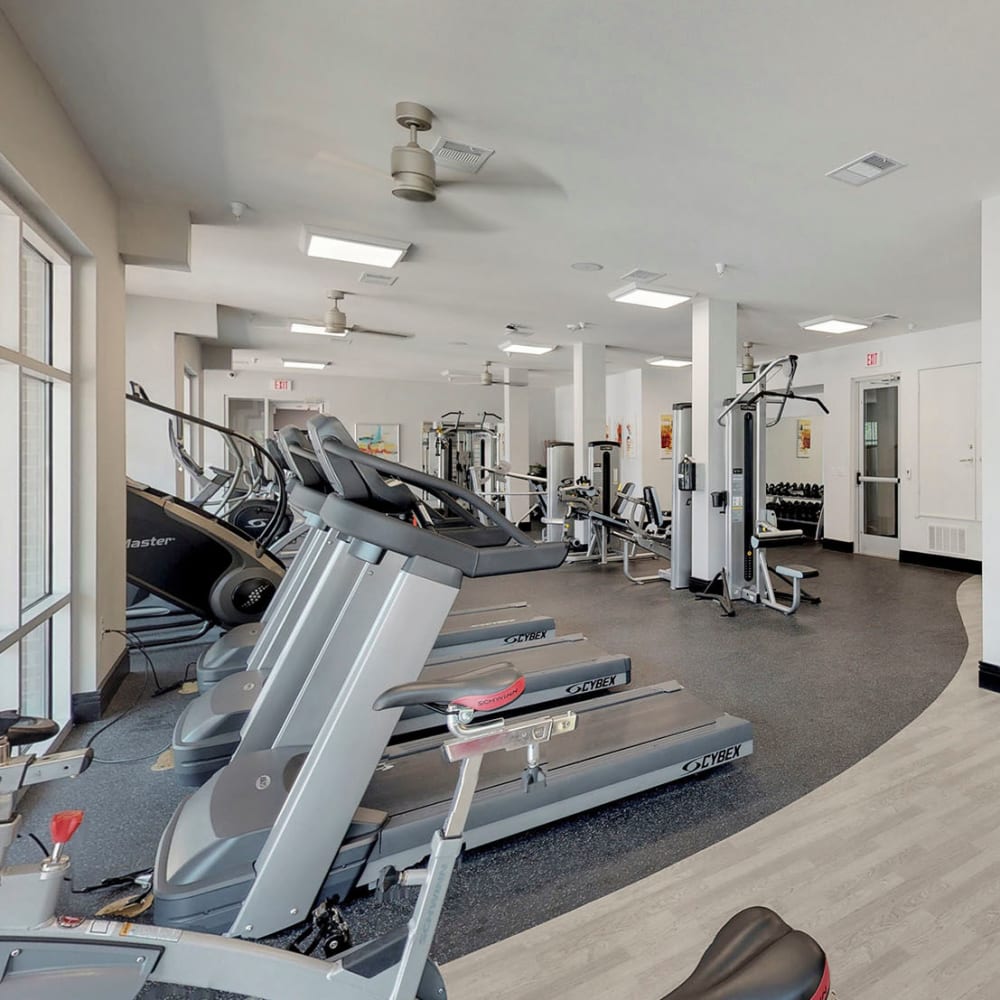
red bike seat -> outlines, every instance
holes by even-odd
[[[830,989],[830,974],[825,954],[816,942],[804,932],[792,930],[775,912],[763,907],[752,907],[733,916],[718,933],[689,978],[662,1000],[828,1000]]]

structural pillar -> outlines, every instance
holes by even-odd
[[[995,515],[1000,503],[1000,438],[993,409],[988,403],[1000,374],[1000,196],[982,202],[981,237],[982,241],[981,264],[981,408],[982,522],[983,669],[980,676],[984,685],[1000,691],[1000,522]]]
[[[711,492],[726,490],[725,447],[724,431],[717,421],[725,400],[736,395],[736,370],[739,363],[736,303],[707,299],[695,299],[692,311],[692,456],[696,464],[696,489],[692,495],[692,579],[709,581],[720,571],[724,562],[725,519],[723,509],[712,507]]]
[[[573,347],[573,407],[574,473],[576,477],[589,476],[591,472],[588,462],[588,445],[590,441],[604,439],[606,422],[605,346],[600,344],[576,343]]]
[[[530,423],[528,390],[521,386],[504,385],[504,458],[512,472],[527,474],[530,457]],[[507,518],[516,524],[525,516],[531,504],[527,493],[529,488],[526,480],[509,478],[505,479]],[[527,382],[527,372],[508,367],[503,369],[502,379],[506,382]]]

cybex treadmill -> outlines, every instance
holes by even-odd
[[[337,673],[315,667],[324,644],[342,658],[365,641],[371,614],[376,614],[380,593],[359,586],[368,570],[351,554],[356,541],[333,529],[327,532],[309,571],[309,585],[298,585],[298,597],[280,621],[270,623],[253,654],[256,667],[226,677],[187,706],[174,727],[173,746],[176,779],[183,785],[196,788],[229,761],[238,746],[255,750],[271,746],[297,702],[303,704],[298,728],[303,742],[313,739],[336,692]],[[579,635],[552,637],[554,621],[531,615],[532,631],[525,634],[508,611],[451,614],[437,639],[430,662],[439,676],[463,672],[479,662],[467,658],[501,653],[526,677],[526,692],[518,701],[522,708],[587,692],[604,691],[630,681],[629,657],[605,652]],[[331,460],[331,481],[358,503],[407,514],[414,496],[404,484],[388,484],[378,475],[374,493],[368,479],[346,473],[343,460]],[[441,529],[447,537],[459,536],[473,543],[495,543],[497,532],[466,513],[466,524]],[[439,714],[410,711],[401,725],[401,732],[415,732],[442,726]],[[350,437],[337,418],[323,417],[322,432],[331,440]]]
[[[330,441],[324,447],[357,467],[393,476],[448,503],[463,502],[508,536],[509,545],[478,548],[461,539],[432,532],[338,496],[328,498],[321,513],[333,532],[351,540],[345,558],[358,563],[352,610],[365,637],[345,650],[324,644],[309,678],[324,676],[335,696],[324,706],[320,725],[310,733],[316,698],[304,689],[270,746],[244,750],[179,807],[162,836],[154,873],[155,916],[158,924],[223,931],[234,936],[260,938],[306,919],[318,898],[375,880],[381,868],[425,857],[428,834],[445,812],[443,782],[446,772],[435,737],[388,746],[403,710],[372,711],[374,701],[386,687],[413,682],[421,672],[464,577],[492,576],[556,567],[566,556],[562,543],[535,543],[468,490]],[[525,770],[505,760],[483,770],[465,837],[470,845],[483,844],[749,755],[753,749],[751,724],[711,708],[670,682],[568,706],[581,714],[576,733],[536,747]],[[525,724],[524,745],[531,745],[536,720]],[[442,701],[431,681],[426,702]],[[253,729],[253,712],[244,731]]]

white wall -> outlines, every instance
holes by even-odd
[[[125,379],[141,383],[152,401],[180,409],[182,400],[182,374],[185,361],[195,362],[200,370],[200,352],[176,334],[212,339],[217,338],[217,311],[215,304],[130,295],[126,299],[126,354]],[[177,491],[177,473],[169,450],[166,416],[130,402],[126,408],[127,431],[126,471],[131,478],[169,492]]]
[[[422,460],[421,431],[423,422],[437,420],[444,412],[461,409],[466,420],[486,410],[503,414],[503,387],[415,381],[365,379],[296,371],[285,373],[239,371],[234,379],[225,371],[205,370],[204,375],[205,419],[225,423],[227,398],[273,398],[277,400],[323,401],[327,415],[338,416],[353,433],[355,422],[400,423],[400,458],[403,464],[419,468]],[[554,413],[551,390],[546,388],[518,389],[529,407],[530,423],[529,461],[545,463],[544,441],[554,436]],[[212,434],[205,439],[205,457],[208,462],[221,463],[222,457]],[[273,393],[271,389],[273,378],[290,375],[293,386],[292,392]]]
[[[983,661],[1000,667],[1000,521],[994,516],[1000,503],[1000,439],[990,386],[995,386],[1000,375],[1000,197],[994,197],[982,203],[982,309],[981,342],[982,377],[981,384],[982,499],[980,509],[991,512],[983,524]]]
[[[766,447],[766,483],[823,483],[823,445],[826,417],[818,406],[788,402],[782,421],[767,430]],[[798,417],[811,420],[812,443],[810,453],[807,457],[798,457]]]
[[[605,382],[605,393],[608,434],[608,440],[617,440],[619,423],[621,427],[621,445],[619,461],[619,482],[631,481],[636,485],[635,495],[641,494],[641,486],[645,486],[640,426],[642,418],[642,370],[636,369],[607,376]],[[631,435],[633,446],[629,450],[628,439]],[[631,449],[633,457],[628,457]]]
[[[0,183],[73,257],[73,492],[73,611],[72,670],[74,691],[94,691],[122,653],[124,638],[107,630],[124,628],[125,581],[124,430],[122,389],[124,361],[124,270],[118,255],[118,201],[37,66],[26,53],[6,18],[0,13]]]
[[[856,496],[857,382],[869,377],[899,374],[900,548],[907,551],[928,552],[928,526],[933,523],[965,528],[967,535],[967,558],[977,560],[982,557],[981,523],[976,521],[956,521],[919,515],[919,482],[921,462],[918,431],[921,405],[934,406],[935,400],[919,400],[919,372],[923,369],[979,363],[980,357],[980,324],[975,322],[934,330],[923,331],[801,355],[796,385],[822,384],[830,415],[824,419],[823,442],[823,480],[825,487],[825,537],[847,541],[855,541],[857,510]],[[883,358],[879,368],[869,370],[864,366],[867,352],[879,350]],[[940,420],[948,420],[947,408],[941,407]]]
[[[642,370],[642,418],[639,431],[642,444],[643,466],[643,485],[650,485],[656,488],[663,510],[671,510],[674,461],[684,457],[677,454],[676,445],[673,459],[661,459],[659,437],[660,415],[670,413],[675,403],[691,402],[691,367],[673,369],[645,366]]]

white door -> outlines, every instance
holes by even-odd
[[[858,540],[857,551],[861,554],[895,559],[899,558],[899,509],[898,424],[898,375],[859,383],[859,423],[857,484],[858,488]]]

